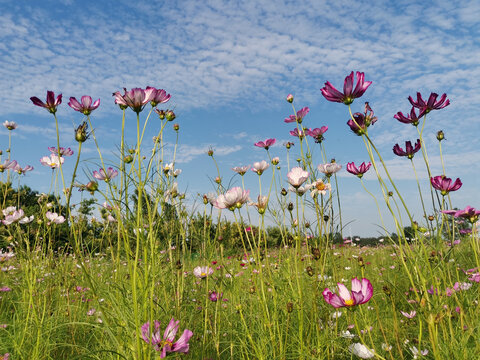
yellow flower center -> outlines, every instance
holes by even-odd
[[[316,184],[316,189],[320,191],[324,190],[326,187],[324,183],[323,182],[319,182],[321,183]]]
[[[352,299],[347,299],[349,300],[345,300],[344,302],[346,306],[353,306],[354,304],[354,300]]]
[[[204,271],[203,273],[202,271],[201,276],[206,276],[207,275]]]

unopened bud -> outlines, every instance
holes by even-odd
[[[249,290],[250,294],[254,294],[256,291],[255,287],[253,285]]]
[[[307,266],[306,270],[308,275],[312,277],[314,275],[314,271],[312,267],[311,266]]]
[[[359,266],[363,268],[364,266],[365,268],[365,264],[363,258],[363,257],[359,256],[357,260],[358,260],[358,262]]]
[[[165,116],[167,120],[168,121],[173,121],[176,117],[175,113],[171,110],[170,110],[168,111],[167,111]]]
[[[384,293],[388,296],[390,297],[391,295],[391,291],[388,286],[383,286],[383,288],[382,288]]]
[[[389,197],[392,197],[393,196],[393,192],[391,191],[389,191],[388,194]]]
[[[328,222],[329,218],[329,216],[328,215],[324,215],[323,219],[324,219],[325,222]]]
[[[183,269],[182,268],[182,264],[180,260],[177,260],[176,264],[175,265],[177,270]]]
[[[221,178],[217,176],[215,179],[215,181],[217,184],[221,184]]]
[[[287,102],[292,103],[293,103],[294,98],[292,94],[288,94],[286,98]]]
[[[128,164],[132,162],[133,160],[133,156],[129,155],[128,155],[124,157],[124,162]]]
[[[289,302],[286,304],[287,312],[290,313],[293,311],[293,302]]]
[[[294,207],[293,203],[291,202],[289,202],[287,207],[288,211],[291,211],[289,212],[293,211]]]
[[[214,152],[212,148],[211,148],[207,151],[207,155],[209,156],[213,156],[214,154]]]
[[[87,183],[86,188],[89,192],[93,193],[94,192],[97,190],[98,190],[98,183],[95,181],[91,181]]]
[[[88,137],[87,131],[88,125],[86,122],[83,122],[82,124],[78,126],[75,130],[75,140],[80,143],[82,143],[86,141]]]
[[[321,253],[319,248],[312,248],[311,252],[312,252],[313,257],[315,260],[319,260],[321,256]]]
[[[441,130],[437,132],[437,136],[436,137],[438,141],[440,141],[444,140],[444,132]]]
[[[279,161],[279,157],[274,157],[271,162],[272,162],[273,165],[278,165]]]
[[[288,192],[287,191],[285,188],[282,188],[281,193],[282,196],[286,196]]]
[[[179,131],[179,124],[175,124],[174,123],[173,128],[175,131]]]
[[[429,214],[428,219],[429,221],[433,221],[434,220],[434,216],[430,215]]]
[[[159,110],[157,109],[155,110],[161,120],[165,119],[165,111],[163,110]]]

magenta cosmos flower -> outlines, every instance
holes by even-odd
[[[343,93],[337,90],[331,83],[327,81],[324,86],[321,90],[322,95],[329,101],[343,103],[347,105],[353,103],[354,99],[362,96],[367,89],[371,85],[372,81],[364,81],[364,72],[356,72],[357,83],[355,89],[353,89],[354,77],[354,73],[352,70],[351,74],[346,77],[344,83]]]
[[[338,295],[332,292],[329,288],[325,288],[325,289],[322,293],[326,302],[336,308],[345,307],[350,307],[358,305],[363,304],[369,301],[373,294],[373,287],[371,283],[368,279],[364,278],[360,281],[356,276],[352,281],[351,291],[349,291],[345,285],[341,283],[337,283],[338,289]]]
[[[275,144],[276,140],[277,139],[272,138],[271,139],[267,139],[264,141],[260,141],[254,144],[254,145],[258,147],[262,147],[266,150],[268,150],[270,146],[273,146]]]
[[[424,115],[428,113],[432,110],[442,109],[450,104],[450,100],[446,99],[447,95],[444,93],[439,100],[437,100],[438,94],[436,93],[431,93],[429,97],[428,101],[425,102],[420,93],[421,92],[417,92],[417,101],[414,101],[410,95],[408,99],[412,106],[420,110],[418,117],[420,118]]]
[[[465,209],[461,210],[442,210],[441,212],[445,214],[451,215],[455,217],[459,217],[467,219],[467,220],[473,224],[476,223],[480,215],[480,210],[476,210],[475,208],[468,206]]]
[[[155,319],[154,326],[154,332],[150,334],[150,323],[147,322],[141,326],[141,333],[142,337],[145,342],[152,345],[156,351],[161,351],[160,358],[165,358],[168,352],[187,353],[189,350],[189,346],[188,342],[194,333],[191,330],[185,329],[183,333],[178,340],[174,342],[175,337],[178,331],[179,326],[179,322],[172,318],[166,328],[162,338],[160,334],[160,322]]]
[[[56,99],[53,91],[47,91],[46,104],[37,97],[31,97],[30,99],[33,103],[34,105],[46,108],[50,113],[55,114],[57,110],[58,105],[60,105],[62,101],[62,94],[59,94]]]
[[[372,125],[377,121],[377,117],[376,117],[368,102],[365,102],[365,110],[363,114],[358,112],[353,114],[353,119],[348,120],[347,124],[353,132],[359,136],[367,133],[367,128]]]
[[[294,130],[290,131],[290,133],[291,135],[299,138],[300,139],[304,138],[306,133],[305,132],[304,130],[298,130],[296,127]]]
[[[220,194],[215,201],[214,206],[220,209],[228,208],[229,210],[233,211],[237,208],[241,208],[243,205],[249,201],[249,190],[244,190],[240,187],[235,187],[222,194]]]
[[[142,88],[134,88],[128,91],[124,87],[124,93],[123,95],[118,91],[113,94],[115,98],[115,103],[119,105],[122,110],[129,107],[138,114],[142,111],[146,104],[150,102],[156,94],[156,89],[154,88],[140,89]]]
[[[287,173],[288,183],[294,187],[294,188],[298,188],[299,187],[307,180],[309,176],[309,172],[306,171],[300,167],[294,167]]]
[[[91,114],[91,112],[99,107],[100,103],[100,99],[97,99],[92,105],[92,98],[89,96],[85,95],[81,97],[81,103],[74,97],[70,97],[68,105],[73,109],[76,111],[80,112],[87,116]]]
[[[458,190],[462,185],[462,183],[458,177],[452,185],[452,179],[450,178],[445,177],[444,175],[440,175],[440,176],[431,177],[431,183],[434,188],[440,191],[443,196],[447,195],[449,192]]]
[[[412,107],[412,108],[409,115],[407,116],[403,115],[403,113],[402,112],[398,112],[395,116],[394,114],[394,118],[403,123],[410,124],[412,124],[414,126],[418,126],[419,122],[419,115],[418,117],[415,111],[415,107]]]
[[[393,148],[393,152],[398,156],[405,156],[409,158],[407,159],[413,159],[415,153],[419,151],[421,148],[421,144],[420,139],[417,139],[417,140],[414,147],[412,145],[411,141],[406,141],[405,146],[405,151],[398,145],[400,144],[395,144]]]
[[[284,119],[284,122],[287,123],[298,122],[299,124],[302,123],[304,117],[308,114],[310,109],[307,107],[305,107],[297,111],[296,115],[291,115],[287,118]]]
[[[328,126],[322,126],[321,128],[317,128],[305,130],[306,135],[310,136],[315,139],[316,144],[317,143],[321,143],[324,139],[324,138],[323,134],[328,130]]]
[[[113,169],[112,167],[109,167],[105,173],[104,169],[100,168],[98,172],[97,171],[93,171],[93,175],[96,179],[101,180],[107,181],[107,182],[112,179],[118,175],[118,171]]]
[[[354,163],[355,162],[350,162],[352,163],[347,163],[347,165],[346,170],[350,173],[355,175],[360,178],[362,178],[364,174],[368,171],[371,166],[371,163],[365,164],[365,162],[361,162],[363,163],[357,168]]]

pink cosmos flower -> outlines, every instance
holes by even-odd
[[[264,196],[258,195],[256,203],[251,202],[249,205],[257,207],[257,209],[260,214],[264,214],[268,204],[268,196]],[[246,229],[250,229],[250,230],[252,229],[248,228]]]
[[[249,198],[249,190],[245,191],[240,187],[235,187],[222,194],[220,194],[213,205],[220,209],[228,208],[229,210],[233,211],[237,208],[241,208],[244,204],[248,202]]]
[[[324,173],[327,177],[329,177],[340,170],[341,170],[342,166],[340,164],[336,163],[327,163],[325,164],[321,164],[317,166],[317,168],[320,172]]]
[[[237,173],[242,176],[247,172],[250,167],[250,166],[246,165],[248,166],[240,166],[232,168],[232,170],[236,172]]]
[[[49,226],[51,223],[60,224],[66,221],[65,220],[64,216],[59,215],[55,212],[51,212],[50,211],[46,212],[45,216],[49,221]]]
[[[468,206],[465,209],[461,210],[442,210],[441,212],[449,215],[453,215],[455,217],[459,217],[467,219],[467,220],[473,224],[477,221],[480,215],[480,210],[476,210],[475,208]]]
[[[14,169],[17,165],[17,161],[13,160],[13,161],[6,160],[2,163],[0,163],[0,171],[2,174],[5,170]]]
[[[5,121],[3,124],[3,126],[9,130],[13,130],[17,128],[17,123],[13,121]]]
[[[369,301],[373,294],[373,287],[371,283],[368,279],[364,278],[363,277],[361,281],[355,277],[352,281],[352,289],[350,292],[345,285],[341,283],[337,283],[338,289],[338,295],[332,292],[329,288],[325,288],[325,289],[322,293],[326,302],[336,308],[345,307],[349,307],[357,305],[363,304]]]
[[[14,171],[18,173],[19,174],[23,174],[24,176],[27,171],[32,171],[34,168],[32,166],[28,165],[24,168],[23,168],[18,164],[14,167]]]
[[[368,103],[367,101],[365,104],[365,110],[363,114],[358,112],[353,114],[353,119],[348,119],[347,124],[354,133],[360,136],[366,133],[369,126],[374,124],[378,120]]]
[[[353,162],[350,163],[347,163],[347,165],[346,170],[350,173],[355,175],[360,178],[362,178],[364,174],[368,171],[371,166],[371,163],[365,164],[365,162],[362,162],[358,169]]]
[[[450,178],[445,177],[444,175],[440,175],[440,176],[431,177],[430,181],[431,181],[432,186],[436,189],[440,191],[443,196],[447,195],[449,192],[458,190],[462,185],[461,181],[458,177],[452,185],[452,179]]]
[[[53,169],[58,168],[60,165],[60,163],[63,164],[65,160],[64,157],[60,157],[60,159],[57,155],[51,154],[48,158],[48,156],[41,157],[40,161],[42,165],[51,167]]]
[[[157,106],[159,104],[165,103],[169,101],[171,97],[171,95],[166,93],[167,92],[163,89],[157,89],[153,87],[147,86],[146,90],[152,91],[151,101],[150,102],[153,107]]]
[[[352,92],[353,87],[354,77],[354,73],[352,70],[351,74],[346,77],[344,83],[343,93],[337,90],[331,83],[327,81],[324,86],[321,90],[322,95],[329,101],[343,103],[346,105],[353,103],[354,99],[362,96],[367,89],[371,85],[372,81],[364,81],[365,76],[363,72],[356,72],[357,83],[355,88]]]
[[[325,195],[327,191],[331,191],[331,184],[327,183],[325,183],[320,179],[312,183],[309,187],[310,190],[311,188],[310,195],[313,197],[317,196],[318,194]]]
[[[298,188],[299,187],[307,180],[309,176],[309,172],[306,171],[300,167],[294,167],[287,173],[288,183],[294,187],[294,188]]]
[[[446,99],[447,95],[446,96],[445,92],[437,102],[438,93],[431,93],[429,97],[428,101],[425,102],[420,93],[421,92],[417,92],[417,101],[414,101],[410,95],[408,99],[413,107],[417,108],[421,111],[418,116],[420,118],[424,115],[428,113],[432,110],[436,110],[441,109],[449,105],[450,101]]]
[[[213,274],[214,270],[208,266],[196,266],[193,271],[193,275],[198,278],[204,278]]]
[[[262,174],[269,166],[269,164],[264,160],[260,161],[262,162],[255,162],[252,167],[251,170],[255,172],[259,175],[263,175]]]
[[[12,289],[6,286],[0,288],[0,292],[8,292],[12,290]]]
[[[305,107],[297,111],[296,115],[291,115],[287,118],[284,119],[284,122],[287,123],[298,122],[299,124],[302,123],[304,117],[308,114],[310,109],[307,107]]]
[[[403,115],[403,113],[402,112],[398,112],[395,116],[394,114],[394,118],[403,123],[410,124],[412,124],[414,126],[418,126],[419,122],[419,116],[417,116],[415,111],[415,107],[412,107],[412,108],[409,115],[407,116]]]
[[[113,169],[112,167],[109,167],[105,173],[104,169],[100,168],[98,172],[97,171],[93,171],[93,175],[96,179],[101,180],[103,180],[107,182],[112,179],[116,177],[118,175],[118,171]]]
[[[405,156],[409,159],[413,159],[415,153],[419,151],[421,148],[421,144],[420,139],[417,139],[416,144],[415,142],[415,147],[413,147],[411,141],[406,141],[405,146],[405,151],[398,145],[400,144],[395,144],[393,148],[393,152],[398,156]]]
[[[303,130],[298,130],[296,127],[294,130],[290,131],[290,133],[291,135],[299,138],[300,139],[304,138],[305,136],[305,131]]]
[[[129,107],[138,114],[142,111],[146,104],[152,100],[156,93],[154,95],[155,88],[150,88],[144,89],[138,88],[134,88],[128,91],[124,87],[124,93],[122,96],[120,92],[114,93],[113,96],[115,96],[115,103],[119,105],[123,109]]]
[[[58,154],[59,153],[60,156],[71,156],[75,153],[73,151],[70,147],[68,148],[60,147],[60,151],[58,153],[58,151],[56,147],[48,147],[48,150],[53,154],[57,156]]]
[[[262,147],[266,150],[268,150],[270,146],[273,146],[275,144],[276,140],[277,139],[272,138],[271,139],[267,139],[264,141],[260,141],[254,144],[254,145],[258,147]]]
[[[147,322],[141,326],[141,333],[142,337],[145,342],[152,345],[156,351],[161,351],[160,358],[166,358],[167,352],[188,353],[189,349],[189,345],[188,342],[193,335],[192,330],[185,329],[183,333],[178,340],[174,342],[175,337],[178,331],[179,326],[179,322],[172,318],[166,328],[162,338],[160,334],[160,322],[155,319],[154,326],[154,332],[150,334],[150,323]]]
[[[24,217],[24,211],[21,209],[18,210],[14,207],[9,207],[3,211],[4,215],[5,215],[5,219],[1,220],[4,225],[9,225],[20,220]]]
[[[400,311],[402,315],[409,319],[411,319],[415,317],[416,316],[416,312],[417,311],[413,310],[409,313],[402,311]]]
[[[81,97],[81,103],[74,97],[70,97],[70,100],[68,104],[70,107],[76,111],[80,112],[87,116],[91,114],[91,112],[99,107],[100,103],[100,99],[97,99],[92,105],[92,98],[89,96],[85,95]]]
[[[324,138],[323,134],[328,130],[328,126],[323,126],[320,128],[309,129],[305,131],[306,135],[308,135],[315,139],[316,144],[317,143],[321,143],[324,139]]]
[[[34,105],[46,108],[50,113],[55,114],[57,110],[58,105],[60,105],[62,101],[62,94],[59,94],[56,99],[53,91],[47,91],[46,104],[37,97],[31,97],[30,99],[33,103]]]

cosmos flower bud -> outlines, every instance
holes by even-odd
[[[285,188],[282,188],[281,193],[282,196],[286,196],[288,192],[287,191]]]
[[[433,221],[434,220],[434,216],[430,215],[429,214],[428,219],[429,221]]]
[[[383,286],[383,288],[382,288],[384,293],[388,296],[390,297],[391,295],[391,291],[388,286]]]
[[[166,112],[165,116],[168,122],[169,121],[173,121],[176,117],[175,113],[171,110],[170,110]]]
[[[293,302],[289,302],[286,304],[287,312],[290,313],[293,311]]]
[[[217,176],[215,179],[215,182],[218,184],[222,183],[221,182],[221,178]]]
[[[155,111],[158,115],[161,120],[164,120],[165,118],[166,113],[165,112],[164,110],[160,110],[156,109]]]
[[[294,98],[292,94],[288,94],[286,98],[287,102],[292,103],[293,103]]]
[[[278,165],[279,163],[279,157],[274,157],[271,162],[272,162],[273,165]]]
[[[311,252],[312,252],[313,257],[315,260],[319,260],[321,256],[321,253],[319,248],[312,248]]]
[[[87,130],[88,126],[87,122],[84,121],[83,123],[78,126],[75,130],[75,140],[80,143],[82,143],[86,141],[88,137]]]
[[[132,162],[133,161],[133,157],[131,155],[127,155],[126,157],[125,155],[124,162],[128,164]]]
[[[437,136],[436,137],[438,141],[440,141],[444,140],[444,132],[441,130],[437,132]]]
[[[308,275],[311,276],[315,275],[314,274],[314,271],[312,267],[311,266],[307,266],[306,270]]]
[[[174,123],[173,128],[175,131],[179,131],[179,124],[175,124]]]
[[[211,148],[207,151],[207,155],[209,156],[213,156],[214,154],[214,152],[212,148]]]
[[[287,207],[288,211],[291,211],[289,212],[293,211],[294,207],[293,203],[289,202]]]
[[[328,215],[324,215],[323,219],[324,219],[325,222],[328,222],[329,218],[329,216]]]
[[[393,196],[393,192],[391,191],[389,191],[388,194],[388,196],[392,197]]]
[[[94,193],[97,189],[98,191],[98,183],[95,181],[91,181],[87,183],[86,188],[89,192]]]

